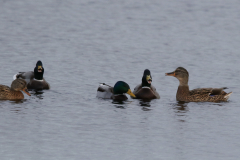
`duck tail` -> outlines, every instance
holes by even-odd
[[[232,92],[228,93],[223,97],[227,100],[228,100],[228,99],[232,93]]]
[[[17,79],[18,74],[16,74],[13,76],[13,80]]]

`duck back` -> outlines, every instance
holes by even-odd
[[[15,91],[13,90],[9,87],[4,85],[0,85],[0,99],[3,100],[11,100],[24,99],[24,96],[22,92],[20,91]]]

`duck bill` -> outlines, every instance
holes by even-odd
[[[151,84],[152,80],[150,75],[148,75],[147,74],[146,79],[149,84]]]
[[[136,96],[132,93],[133,92],[129,89],[127,93],[128,94],[133,97],[135,98]]]
[[[175,72],[171,72],[169,73],[165,73],[166,76],[174,76],[175,78]]]
[[[42,66],[38,66],[38,72],[42,72]]]
[[[28,91],[26,87],[24,90],[23,88],[23,92],[25,92],[28,96],[32,96],[31,95]]]

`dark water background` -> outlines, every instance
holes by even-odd
[[[19,71],[32,71],[38,59],[42,60],[45,71],[44,77],[51,84],[51,89],[40,92],[31,92],[32,96],[18,102],[12,101],[0,101],[0,154],[1,160],[40,160],[53,159],[60,160],[73,159],[131,160],[135,159],[144,160],[214,160],[235,160],[240,158],[240,121],[239,92],[240,70],[239,66],[240,54],[240,2],[236,0],[204,0],[200,1],[184,0],[111,0],[74,0],[70,1],[56,0],[0,0],[0,84],[10,85],[12,81],[12,76]],[[146,68],[151,70],[154,85],[162,98],[148,102],[130,99],[122,104],[96,98],[96,91],[99,83],[104,82],[113,86],[117,80],[124,80],[133,88],[140,83],[143,72]],[[227,103],[191,103],[179,104],[175,98],[178,84],[178,80],[173,77],[166,77],[164,73],[175,70],[179,66],[185,67],[190,73],[189,85],[191,89],[202,87],[228,87],[228,92],[234,91]]]

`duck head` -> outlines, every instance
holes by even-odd
[[[132,92],[129,86],[126,82],[120,81],[119,81],[114,85],[113,92],[115,94],[122,94],[126,93],[133,97],[135,97],[135,96]]]
[[[150,71],[151,70],[145,69],[143,74],[142,81],[142,87],[147,86],[147,87],[151,87],[152,79]]]
[[[171,76],[176,77],[179,81],[180,84],[178,85],[188,85],[188,81],[189,75],[188,71],[184,68],[182,67],[178,67],[175,71],[164,74],[167,76]]]
[[[27,94],[27,95],[31,96],[32,95],[28,92],[27,85],[26,81],[22,79],[16,79],[12,82],[11,86],[11,90],[12,89],[16,91],[20,91],[21,90]]]
[[[43,66],[42,62],[40,60],[36,63],[36,67],[34,69],[34,75],[35,79],[40,80],[44,79],[43,78],[44,69]]]

